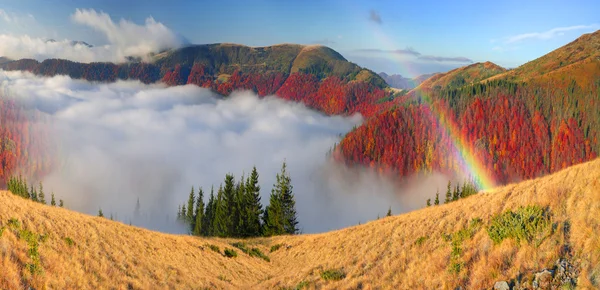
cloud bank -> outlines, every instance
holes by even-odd
[[[450,57],[427,55],[423,55],[412,47],[408,47],[404,49],[387,50],[383,49],[359,49],[354,51],[357,52],[370,54],[395,55],[406,56],[416,61],[435,62],[444,62],[467,63],[473,63],[473,60],[465,57]]]
[[[404,193],[394,183],[366,169],[350,169],[328,162],[327,153],[343,134],[362,121],[361,117],[326,116],[298,104],[272,97],[260,98],[250,92],[240,92],[224,99],[205,89],[193,86],[165,87],[161,84],[145,85],[138,82],[122,81],[110,84],[94,84],[61,76],[42,78],[27,73],[0,71],[0,94],[18,99],[27,107],[45,112],[51,120],[59,150],[56,169],[42,180],[46,191],[53,191],[72,209],[95,215],[101,206],[106,216],[112,214],[127,224],[132,218],[134,224],[168,232],[181,232],[173,221],[178,206],[186,200],[191,186],[203,186],[206,193],[213,184],[218,187],[227,172],[239,176],[256,165],[259,170],[263,204],[267,199],[283,160],[287,161],[295,191],[300,223],[304,232],[316,232],[334,229],[375,219],[377,215],[383,216],[390,205],[395,213],[424,206],[425,196]],[[135,219],[132,214],[139,197],[144,218]],[[435,189],[425,191],[433,194]]]
[[[161,23],[156,21],[151,17],[147,18],[143,25],[138,24],[122,19],[116,24],[108,14],[90,9],[77,9],[71,17],[72,21],[77,24],[87,26],[106,37],[108,44],[92,47],[68,40],[49,41],[45,39],[32,37],[25,35],[17,36],[9,34],[0,34],[0,55],[12,59],[33,58],[39,61],[50,58],[60,58],[80,62],[123,62],[130,56],[146,58],[149,54],[158,52],[167,49],[180,47],[188,43],[185,39],[178,35]],[[7,14],[3,12],[0,15],[4,20],[9,19]]]

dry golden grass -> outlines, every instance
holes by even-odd
[[[484,82],[496,79],[506,79],[531,83],[547,84],[551,83],[554,86],[565,87],[575,79],[580,86],[585,87],[595,82],[600,72],[600,30],[593,33],[584,34],[572,42],[536,59],[507,72],[502,74],[496,75],[484,80]]]
[[[429,90],[439,86],[441,88],[445,88],[458,78],[463,78],[465,82],[465,85],[476,83],[481,80],[489,78],[496,75],[503,74],[507,70],[491,62],[486,62],[484,63],[476,63],[449,71],[445,73],[438,73],[425,80],[413,90]]]
[[[577,285],[583,288],[599,288],[600,279],[600,163],[600,159],[572,167],[546,177],[509,185],[445,205],[427,208],[328,233],[253,239],[244,241],[259,248],[271,258],[270,263],[258,258],[252,258],[238,250],[238,258],[226,258],[204,247],[207,243],[217,245],[223,250],[232,240],[199,238],[161,234],[82,214],[29,202],[6,192],[1,192],[0,224],[6,226],[10,218],[16,218],[23,222],[23,227],[39,234],[49,233],[47,241],[40,243],[39,251],[44,274],[31,277],[24,264],[31,262],[27,255],[27,244],[7,228],[0,239],[0,284],[1,289],[21,289],[30,284],[36,288],[69,289],[110,288],[160,289],[221,288],[266,289],[293,288],[304,283],[310,289],[453,289],[458,285],[471,289],[489,288],[497,281],[515,278],[519,272],[527,274],[552,266],[561,255],[562,246],[569,243],[572,248],[572,261],[582,269]],[[495,214],[527,205],[549,207],[556,230],[539,241],[538,245],[505,240],[496,246],[486,233],[486,226]],[[452,245],[444,236],[465,229],[473,218],[482,218],[482,226],[463,241],[459,258],[451,258]],[[342,269],[346,276],[339,281],[324,281],[320,273],[332,269]],[[455,261],[464,263],[458,274],[448,270]],[[66,244],[64,237],[69,237],[76,243],[72,248]],[[279,250],[269,254],[270,246],[283,244]],[[569,223],[569,234],[562,226]]]

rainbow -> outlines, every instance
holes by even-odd
[[[423,104],[429,108],[439,125],[440,134],[444,134],[450,138],[452,145],[451,151],[454,152],[454,156],[462,173],[471,178],[477,187],[481,190],[486,190],[495,187],[497,183],[491,171],[486,167],[484,162],[475,155],[473,145],[468,140],[467,136],[463,136],[457,123],[453,121],[445,110],[436,106],[428,95],[424,92],[420,90]],[[379,26],[375,26],[373,35],[382,43],[385,49],[396,49],[399,47],[383,32]],[[402,58],[400,54],[394,53],[390,53],[394,62],[401,66],[401,71],[413,75],[420,74],[412,67],[410,62]]]

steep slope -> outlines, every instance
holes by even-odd
[[[0,225],[3,229],[0,241],[0,289],[17,289],[30,285],[36,288],[125,288],[136,289],[159,288],[248,288],[257,289],[305,286],[310,289],[367,288],[414,289],[453,289],[459,286],[469,289],[491,288],[499,280],[531,284],[534,273],[555,267],[555,261],[572,266],[567,274],[582,288],[596,288],[600,286],[600,222],[597,218],[600,213],[600,159],[567,169],[546,177],[499,188],[444,205],[431,207],[337,231],[320,234],[251,239],[243,242],[258,247],[270,257],[270,262],[238,252],[238,258],[228,258],[211,250],[209,245],[218,246],[221,253],[233,240],[199,238],[161,234],[125,225],[102,218],[88,216],[31,202],[1,191]],[[507,237],[498,243],[499,213],[523,213],[532,219],[520,220],[526,227],[519,240]],[[282,246],[270,254],[269,249],[276,244]],[[554,285],[562,285],[557,273]]]
[[[539,58],[529,62],[515,69],[499,75],[494,76],[489,80],[498,79],[504,79],[514,81],[520,81],[533,83],[546,84],[550,83],[554,86],[566,87],[574,80],[582,87],[588,86],[597,80],[597,78],[600,74],[600,30],[593,33],[584,34],[572,42],[549,53]]]
[[[481,80],[487,79],[495,75],[503,73],[507,70],[491,62],[486,62],[484,63],[477,63],[455,69],[446,73],[436,74],[422,82],[416,89],[424,90],[448,88],[458,88],[467,85],[479,82]]]
[[[521,67],[504,73],[504,69],[490,63],[479,63],[433,76],[403,97],[394,99],[397,106],[384,110],[370,118],[361,126],[348,133],[339,144],[336,157],[350,164],[359,164],[369,166],[401,176],[407,176],[420,172],[443,172],[447,174],[459,174],[462,155],[472,157],[491,178],[500,184],[542,176],[572,165],[595,158],[600,152],[600,70],[596,71],[600,31],[582,37],[566,46]],[[554,60],[562,60],[566,66],[553,69]],[[532,74],[534,66],[543,67],[544,74]]]

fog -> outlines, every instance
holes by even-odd
[[[260,175],[262,203],[268,202],[270,191],[283,162],[287,162],[296,198],[300,225],[303,232],[320,232],[365,222],[384,215],[391,205],[394,214],[424,206],[426,198],[433,196],[438,186],[442,192],[447,180],[439,175],[403,180],[401,184],[361,167],[349,168],[330,161],[327,154],[340,137],[362,122],[362,116],[326,116],[297,103],[288,102],[274,97],[258,98],[253,92],[238,92],[225,99],[206,89],[193,86],[166,87],[160,84],[148,85],[132,81],[103,84],[91,83],[62,76],[43,78],[22,72],[0,72],[0,93],[18,100],[30,108],[45,112],[52,123],[54,140],[58,149],[55,169],[42,180],[47,192],[53,191],[72,209],[95,215],[101,207],[106,216],[112,214],[120,221],[166,232],[182,232],[174,221],[178,205],[186,201],[191,187],[202,186],[207,194],[211,185],[219,186],[227,172],[240,176],[256,166]],[[141,205],[142,217],[134,218],[133,213],[138,197]]]

